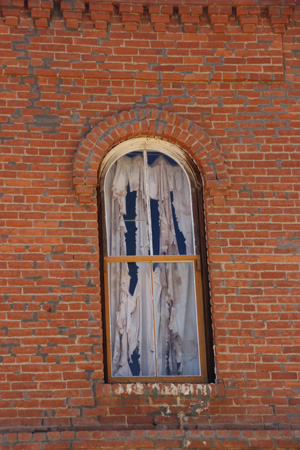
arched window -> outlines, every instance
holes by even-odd
[[[187,157],[178,147],[158,139],[137,138],[119,144],[105,156],[100,169],[100,180],[103,247],[105,298],[105,310],[108,381],[124,382],[133,381],[209,381],[207,362],[210,345],[207,321],[209,305],[204,302],[208,285],[203,289],[203,260],[206,256],[205,243],[201,238],[198,208],[199,202],[197,195],[200,180]]]

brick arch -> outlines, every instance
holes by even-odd
[[[189,120],[175,114],[154,109],[142,109],[122,112],[105,118],[94,127],[81,142],[76,152],[73,164],[73,185],[81,203],[90,203],[98,182],[98,169],[103,158],[110,149],[122,141],[137,137],[155,137],[171,142],[190,154],[197,165],[203,177],[204,187],[212,197],[224,197],[230,182],[224,159],[214,140],[207,135],[201,128]]]

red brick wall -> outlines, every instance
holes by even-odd
[[[0,450],[36,450],[70,448],[271,448],[299,448],[300,276],[300,186],[299,118],[300,70],[300,7],[295,0],[153,1],[103,1],[0,0],[0,246]],[[104,154],[116,143],[135,136],[155,136],[175,143],[194,158],[203,176],[216,370],[216,382],[208,385],[110,385],[104,383],[96,189],[98,168]]]

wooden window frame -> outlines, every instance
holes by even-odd
[[[104,295],[103,310],[103,320],[105,368],[105,380],[110,383],[123,383],[142,382],[202,383],[213,382],[215,378],[214,373],[214,363],[209,288],[206,245],[203,199],[202,182],[198,168],[188,155],[175,145],[155,138],[134,138],[119,144],[108,153],[102,162],[99,172],[98,207],[101,219],[99,222],[100,263],[102,291]],[[111,347],[108,273],[108,264],[118,262],[145,262],[151,265],[154,263],[187,262],[194,263],[195,289],[198,326],[199,353],[201,376],[148,376],[116,377],[111,375]],[[184,255],[124,256],[108,256],[107,247],[104,182],[107,171],[117,159],[131,152],[140,150],[145,148],[147,150],[156,151],[171,157],[182,167],[189,179],[191,192],[193,223],[195,242],[195,255]]]

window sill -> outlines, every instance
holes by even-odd
[[[99,384],[97,387],[97,396],[105,397],[116,396],[148,396],[152,397],[163,396],[175,397],[179,396],[190,397],[225,397],[225,386],[223,380],[219,380],[215,383],[166,383],[162,382],[152,383],[144,383],[140,382],[132,383],[111,383]]]

